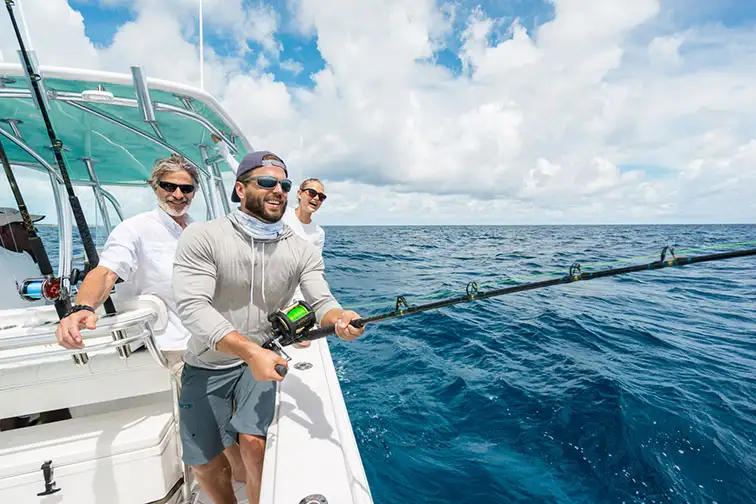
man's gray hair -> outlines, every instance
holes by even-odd
[[[158,159],[155,163],[150,177],[148,180],[149,185],[154,189],[157,189],[157,184],[166,174],[182,171],[188,172],[197,186],[199,183],[199,175],[197,169],[183,157],[172,153],[170,157]]]

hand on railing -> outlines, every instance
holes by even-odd
[[[153,325],[159,316],[155,311],[146,308],[142,308],[116,314],[99,317],[87,311],[76,312],[69,316],[65,325],[59,324],[56,329],[56,340],[62,348],[58,351],[47,348],[30,353],[26,352],[12,352],[8,355],[3,354],[9,350],[53,344],[51,327],[45,324],[32,328],[28,327],[12,329],[0,338],[0,366],[22,362],[32,359],[80,355],[85,352],[95,352],[103,350],[114,349],[121,353],[121,349],[143,342],[160,367],[167,367],[166,359],[157,347]],[[98,338],[129,330],[122,338],[114,338],[110,341],[84,345],[84,342],[93,338]],[[78,336],[79,345],[77,346],[71,333],[62,332],[70,325]],[[67,335],[66,344],[72,345],[69,349],[62,341],[64,335]]]
[[[86,310],[82,310],[73,313],[62,319],[56,329],[56,337],[58,344],[67,349],[81,349],[85,346],[81,335],[80,330],[85,328],[91,330],[96,329],[96,323],[99,318],[95,313]]]

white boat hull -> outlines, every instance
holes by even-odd
[[[211,504],[211,500],[197,488],[180,460],[180,440],[172,376],[154,352],[149,352],[149,338],[130,347],[137,348],[129,357],[119,357],[113,348],[88,352],[89,362],[78,365],[54,343],[54,325],[44,323],[55,319],[54,309],[37,307],[35,318],[15,311],[0,312],[0,319],[11,328],[0,329],[0,418],[32,414],[66,407],[71,413],[71,419],[5,431],[0,434],[0,503],[185,503]],[[278,388],[276,411],[266,445],[260,503],[273,504],[306,503],[372,504],[372,499],[327,342],[324,338],[303,349],[287,348],[290,371]],[[126,309],[116,317],[101,320],[95,333],[86,338],[87,346],[113,341],[108,328],[133,323],[125,333],[139,338],[139,323],[160,332],[165,325],[165,311],[159,300],[149,295],[118,302]],[[46,482],[43,465],[49,461],[53,472],[46,485],[54,492],[44,496]],[[239,502],[246,502],[245,486],[234,482]],[[22,347],[21,342],[32,335],[35,343]],[[46,330],[50,335],[43,344],[38,341]]]

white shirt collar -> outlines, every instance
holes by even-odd
[[[162,208],[158,207],[153,210],[153,213],[162,224],[168,229],[173,232],[175,236],[179,236],[183,230],[179,224],[168,214],[162,209]],[[187,226],[195,220],[187,213],[185,216]]]

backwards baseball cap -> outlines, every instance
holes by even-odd
[[[19,210],[14,208],[8,207],[0,207],[0,226],[2,226],[16,222],[23,222],[23,219]],[[30,215],[32,222],[36,222],[41,220],[45,218],[45,215]]]
[[[283,169],[288,178],[288,171],[286,166],[277,155],[269,151],[253,151],[244,156],[237,168],[236,173],[236,180],[239,181],[248,172],[256,168],[266,166],[276,166]],[[236,203],[241,202],[234,187],[232,191],[231,201]],[[267,156],[272,156],[276,159],[262,159]]]

